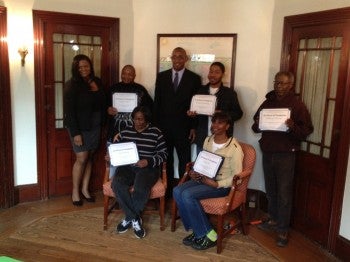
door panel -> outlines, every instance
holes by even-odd
[[[335,211],[334,200],[334,189],[337,182],[337,165],[341,158],[348,157],[338,155],[341,146],[340,141],[342,137],[342,122],[345,92],[348,87],[347,77],[350,37],[350,25],[349,20],[338,21],[339,16],[336,12],[332,15],[334,20],[329,21],[330,14],[325,14],[324,20],[321,13],[316,13],[294,16],[285,18],[284,48],[281,65],[282,69],[294,72],[296,76],[295,91],[305,103],[310,112],[315,130],[302,145],[302,150],[297,156],[295,180],[294,207],[292,215],[292,226],[314,240],[326,247],[330,247],[330,234],[331,220]],[[345,176],[345,172],[341,176]]]
[[[75,157],[67,131],[63,125],[63,92],[64,84],[71,76],[71,66],[74,55],[84,54],[90,57],[93,63],[96,76],[100,77],[107,91],[107,87],[118,80],[117,65],[119,60],[117,56],[119,47],[118,35],[119,31],[119,19],[40,11],[33,11],[35,34],[38,40],[35,49],[37,59],[35,64],[36,74],[36,105],[38,125],[38,158],[39,180],[42,198],[67,194],[71,193],[72,187],[71,175]],[[105,150],[105,138],[101,136],[100,147],[94,157],[92,175],[90,183],[90,190],[101,190],[103,176],[105,168],[104,160]]]
[[[61,24],[52,24],[47,27],[45,43],[47,44],[46,61],[53,61],[54,67],[47,73],[46,78],[49,88],[46,89],[48,102],[47,107],[49,152],[49,160],[48,167],[50,171],[49,176],[49,196],[66,194],[71,192],[71,171],[75,160],[67,130],[63,125],[63,116],[64,112],[63,103],[63,91],[65,82],[69,80],[71,76],[71,64],[74,56],[78,54],[84,54],[90,57],[94,66],[96,76],[103,78],[100,73],[108,71],[102,68],[102,64],[106,65],[108,50],[108,38],[104,37],[108,33],[101,30],[97,30],[90,26],[64,26]],[[93,177],[102,177],[103,173],[103,164],[94,160]],[[95,157],[103,153],[103,145],[106,142],[101,141],[101,149],[97,151]],[[97,189],[100,183],[96,184],[92,183],[92,189]],[[74,31],[79,32],[79,34],[74,34]],[[107,51],[103,53],[102,50]]]

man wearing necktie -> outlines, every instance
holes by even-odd
[[[156,79],[154,102],[154,124],[161,129],[165,137],[168,151],[167,171],[169,182],[168,191],[168,196],[172,194],[172,187],[177,185],[177,181],[174,177],[174,166],[173,151],[175,147],[179,160],[179,165],[178,169],[180,177],[184,174],[186,163],[190,161],[191,151],[190,147],[195,138],[195,125],[193,119],[187,116],[187,110],[189,110],[192,97],[201,86],[201,79],[199,75],[185,68],[185,65],[188,59],[186,52],[182,47],[176,47],[173,51],[171,56],[172,64],[172,68],[159,73]]]

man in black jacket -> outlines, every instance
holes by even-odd
[[[189,110],[192,97],[201,86],[201,81],[200,76],[184,67],[188,59],[186,52],[183,48],[178,47],[173,50],[171,58],[172,62],[172,69],[167,70],[159,73],[156,80],[154,102],[154,119],[155,125],[161,129],[165,137],[168,152],[167,169],[169,181],[169,193],[171,194],[172,187],[177,182],[174,178],[173,157],[173,151],[175,147],[179,160],[179,175],[181,178],[185,171],[185,164],[190,161],[190,146],[195,138],[195,128],[193,120],[185,113]]]

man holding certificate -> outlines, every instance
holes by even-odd
[[[121,75],[121,82],[115,84],[110,87],[110,93],[107,112],[110,117],[107,138],[108,142],[112,142],[114,136],[122,130],[127,126],[133,124],[131,116],[131,113],[136,106],[145,106],[152,110],[153,105],[153,101],[151,97],[144,86],[134,82],[136,76],[135,69],[132,65],[126,65],[122,68]]]
[[[147,234],[142,225],[142,221],[140,216],[148,200],[151,188],[157,181],[159,177],[159,167],[167,158],[166,146],[164,138],[160,130],[150,124],[151,118],[150,110],[147,107],[137,106],[131,114],[133,121],[133,125],[127,127],[114,137],[114,141],[123,146],[110,150],[110,161],[121,165],[117,169],[112,181],[112,188],[117,197],[121,208],[125,214],[125,218],[117,225],[116,230],[119,233],[124,233],[131,227],[133,227],[136,238],[142,238]],[[133,185],[134,191],[130,193],[129,188]],[[124,159],[113,159],[114,156]],[[115,150],[121,150],[121,152],[112,152]],[[136,143],[136,150],[132,148]]]
[[[225,71],[225,66],[220,62],[213,62],[210,67],[208,74],[209,83],[200,88],[197,93],[192,99],[191,107],[187,114],[188,116],[193,117],[198,121],[196,132],[195,144],[197,145],[197,152],[201,152],[205,138],[210,134],[211,118],[214,112],[220,111],[228,113],[233,121],[237,121],[241,118],[243,113],[240,106],[237,96],[237,93],[231,88],[224,86],[222,82]],[[229,131],[229,135],[233,136],[233,124],[232,127]],[[211,112],[207,110],[211,108]],[[210,98],[216,98],[213,100]]]
[[[223,112],[218,112],[213,115],[211,127],[213,135],[206,137],[203,147],[206,153],[200,158],[201,163],[196,168],[198,157],[194,165],[194,170],[190,171],[189,175],[191,179],[173,189],[173,196],[178,208],[181,219],[186,230],[192,229],[192,233],[183,239],[183,244],[198,250],[203,250],[215,246],[217,239],[217,234],[210,223],[207,216],[204,212],[200,202],[201,199],[213,198],[226,196],[229,192],[233,177],[242,171],[243,157],[243,152],[240,145],[235,138],[229,136],[229,131],[232,125],[232,121],[229,115]],[[219,166],[219,171],[207,172],[200,173],[195,171],[205,167],[206,165],[210,166],[205,170],[217,170],[216,167]],[[220,164],[220,158],[224,159],[222,164]],[[217,157],[211,155],[213,152]]]
[[[263,156],[263,164],[265,183],[266,195],[268,202],[268,220],[258,226],[258,228],[266,231],[271,230],[277,231],[278,237],[276,242],[277,246],[282,247],[287,245],[293,194],[293,184],[296,153],[300,148],[301,141],[306,139],[307,136],[313,132],[313,127],[310,115],[305,105],[293,92],[294,76],[291,72],[279,72],[275,75],[274,90],[266,94],[266,99],[261,105],[254,116],[254,123],[252,126],[253,131],[257,133],[263,133],[259,141]]]

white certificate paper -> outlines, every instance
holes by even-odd
[[[259,129],[263,131],[282,131],[284,132],[288,130],[288,128],[285,123],[286,120],[290,118],[290,109],[288,108],[275,108],[273,109],[263,109],[260,111],[259,122]]]
[[[129,113],[127,112],[132,112],[135,107],[137,106],[138,98],[136,93],[119,93],[117,92],[113,94],[112,99],[113,103],[113,107],[117,109],[119,113],[120,112],[124,112]]]
[[[206,176],[210,178],[214,178],[216,176],[219,169],[220,168],[224,158],[222,156],[203,150],[198,155],[194,164],[193,169],[196,172]]]
[[[196,111],[197,114],[206,115],[213,115],[216,107],[216,96],[214,95],[194,95],[192,98],[191,102],[190,111]]]
[[[109,151],[110,161],[113,166],[120,166],[125,165],[132,164],[136,163],[139,159],[137,148],[135,143],[133,142],[123,142],[121,143],[111,144],[108,148]]]

